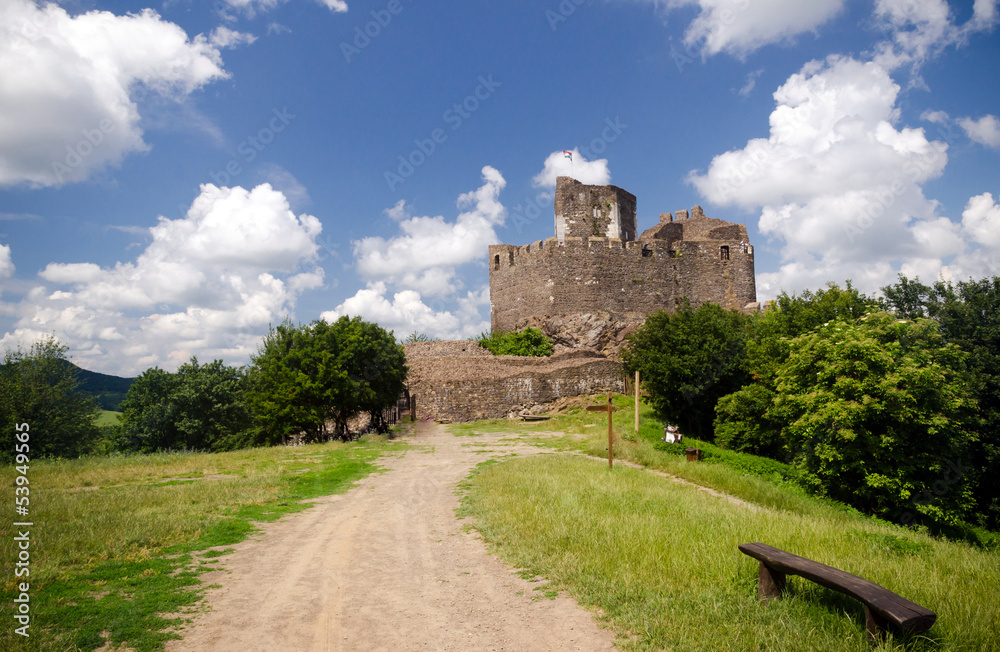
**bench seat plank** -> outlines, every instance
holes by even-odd
[[[906,632],[921,633],[930,628],[936,620],[936,613],[902,597],[875,583],[830,566],[792,554],[763,543],[739,544],[739,549],[745,554],[759,561],[770,569],[780,573],[799,575],[825,587],[858,599],[876,614],[875,620],[868,614],[869,624],[880,619],[894,624]]]

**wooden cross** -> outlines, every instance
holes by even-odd
[[[586,410],[599,412],[603,411],[608,413],[608,456],[609,468],[613,468],[613,462],[612,443],[613,439],[612,422],[612,414],[618,410],[612,405],[610,392],[607,393],[607,405],[588,406]]]

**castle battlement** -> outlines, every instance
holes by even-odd
[[[504,244],[489,246],[492,329],[497,330],[517,330],[525,326],[543,324],[550,318],[602,312],[645,315],[660,309],[673,310],[686,297],[694,307],[707,301],[738,310],[756,301],[753,246],[749,245],[746,226],[706,217],[700,207],[661,214],[659,223],[637,236],[634,195],[615,186],[588,186],[567,177],[558,177],[555,204],[556,236],[521,246]]]

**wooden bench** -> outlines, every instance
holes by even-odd
[[[912,633],[921,633],[929,629],[936,620],[936,613],[904,598],[877,584],[846,572],[784,551],[763,543],[739,544],[739,549],[745,554],[760,561],[758,595],[765,602],[780,598],[786,584],[786,575],[791,574],[801,576],[829,589],[843,593],[859,600],[864,604],[867,632],[870,638],[877,639],[888,624],[892,624],[904,631]]]

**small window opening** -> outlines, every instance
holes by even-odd
[[[496,255],[494,259],[494,269],[497,270],[500,268],[500,256]]]
[[[514,255],[513,251],[510,251],[509,254],[509,264],[512,266],[514,263]]]
[[[720,259],[724,261],[730,260],[730,251],[728,246],[720,246]]]

